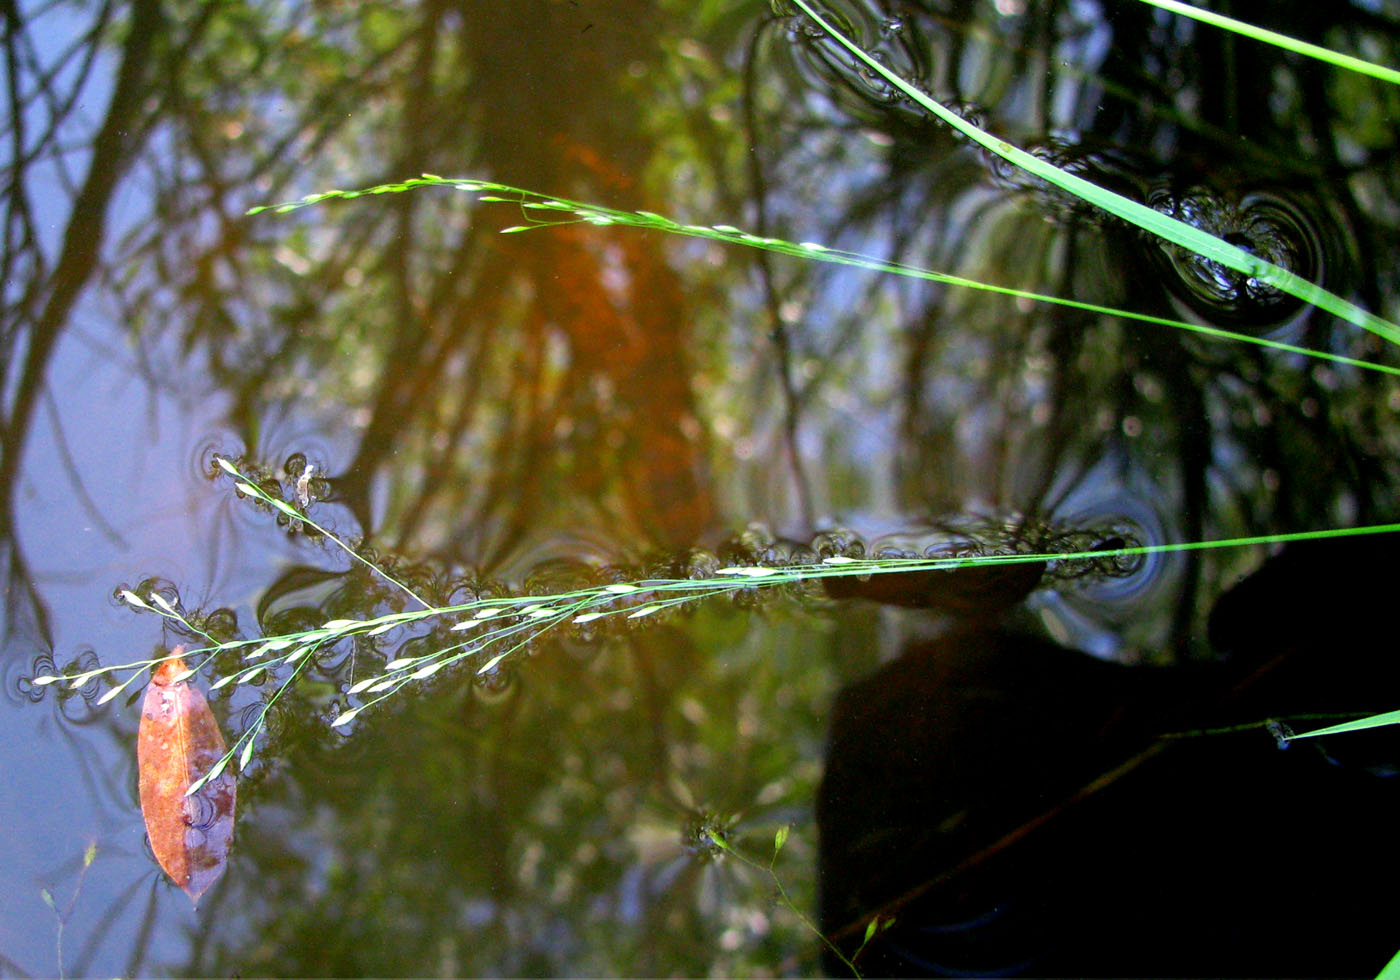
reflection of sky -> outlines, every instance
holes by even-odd
[[[90,155],[89,139],[101,120],[110,97],[116,63],[112,50],[100,49],[76,101],[77,112],[70,114],[58,132],[57,145],[67,148],[60,154],[37,158],[24,169],[31,192],[28,204],[34,209],[36,230],[46,258],[56,256],[68,217],[67,209],[72,185],[81,183]],[[92,25],[68,5],[20,0],[20,17],[27,20],[32,10],[46,8],[26,36],[32,39],[37,58],[46,72],[56,67],[55,62]],[[23,118],[27,142],[25,153],[31,153],[52,124],[49,102],[41,95],[30,99]],[[67,96],[84,58],[69,58],[49,82],[57,99]],[[8,133],[0,145],[6,167],[12,165],[14,145]],[[21,94],[35,94],[35,79],[22,75],[19,81]],[[21,284],[6,283],[7,289]],[[45,141],[51,148],[55,141]]]
[[[93,650],[104,663],[146,657],[160,633],[149,616],[137,616],[111,602],[114,587],[157,573],[198,594],[240,594],[221,579],[212,556],[192,550],[219,516],[223,491],[198,478],[194,457],[225,406],[195,379],[145,378],[125,327],[90,290],[76,305],[51,360],[13,495],[17,546],[49,615],[55,661],[61,666],[83,650]],[[140,705],[124,706],[124,697],[90,713],[96,724],[75,728],[55,714],[55,697],[36,707],[11,695],[0,709],[0,851],[9,885],[0,889],[0,956],[31,976],[55,975],[56,917],[41,903],[40,888],[48,887],[61,912],[72,899],[82,854],[94,840],[98,849],[65,931],[65,970],[80,962],[92,973],[116,975],[129,969],[130,944],[100,937],[136,935],[151,888],[171,921],[194,923],[187,899],[157,880],[134,795],[134,732]],[[86,179],[90,138],[106,112],[116,66],[115,51],[101,48],[72,114],[59,129],[57,143],[68,148],[59,158],[40,158],[25,169],[29,205],[46,263],[53,264],[62,246],[73,190]],[[30,33],[40,60],[47,65],[91,26],[70,5],[50,4]],[[6,622],[5,688],[12,693],[45,645],[25,617]],[[148,219],[153,207],[140,182],[127,180],[112,200],[104,248]],[[154,934],[145,968],[187,957],[185,932],[169,927]],[[49,124],[44,100],[35,100],[24,118],[27,139],[36,140]],[[60,98],[77,76],[73,58],[51,81]],[[28,283],[7,283],[7,297]],[[179,359],[158,347],[146,353]]]

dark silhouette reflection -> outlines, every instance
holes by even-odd
[[[1375,974],[1395,950],[1386,925],[1390,909],[1365,882],[1385,880],[1400,868],[1391,840],[1400,791],[1393,736],[1368,734],[1286,742],[1287,729],[1263,723],[1296,712],[1389,710],[1400,666],[1373,653],[1389,633],[1379,609],[1367,602],[1378,565],[1354,560],[1394,550],[1385,545],[1318,547],[1273,561],[1222,599],[1213,618],[1215,635],[1232,640],[1232,660],[1209,668],[1135,668],[1102,662],[1036,638],[978,624],[906,648],[893,663],[840,692],[833,710],[827,769],[818,797],[822,926],[851,953],[872,917],[895,918],[865,949],[857,964],[866,975],[1297,976]],[[1358,602],[1328,603],[1353,589]]]

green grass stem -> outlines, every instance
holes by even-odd
[[[85,849],[77,881],[69,901],[64,909],[60,911],[50,890],[46,888],[40,888],[40,896],[45,905],[49,907],[56,919],[56,935],[55,939],[57,974],[60,980],[66,980],[64,961],[64,936],[66,927],[82,891],[86,876],[97,855],[97,847],[95,839]]]
[[[527,216],[527,223],[506,228],[502,233],[516,233],[573,223],[626,227],[704,239],[784,255],[925,280],[955,287],[974,289],[1027,301],[1053,304],[1082,311],[1181,330],[1213,340],[1237,342],[1400,377],[1400,368],[1219,328],[977,281],[811,242],[797,243],[778,238],[758,236],[728,224],[704,225],[682,223],[650,211],[622,211],[498,183],[470,178],[446,178],[426,173],[420,177],[358,190],[331,190],[308,195],[299,200],[249,209],[249,216],[265,212],[286,213],[328,201],[402,192],[421,187],[444,186],[476,194],[481,202],[514,204]]]
[[[775,835],[773,852],[767,863],[761,863],[730,844],[724,829],[718,826],[708,826],[701,828],[700,832],[705,842],[753,869],[769,877],[777,893],[778,902],[796,916],[808,931],[815,935],[850,971],[857,980],[863,980],[863,975],[856,965],[855,960],[878,931],[893,924],[893,918],[872,920],[858,949],[849,958],[791,898],[775,869],[776,862],[790,832],[790,826],[784,825]]]
[[[1140,0],[1142,2],[1170,12],[1286,50],[1322,61],[1328,64],[1394,84],[1400,84],[1400,71],[1269,30],[1176,0]]]
[[[1210,234],[1064,170],[986,132],[928,96],[840,32],[806,0],[790,0],[839,45],[915,103],[973,141],[1025,171],[1141,229],[1327,311],[1394,344],[1400,343],[1400,327],[1293,273]]]
[[[1295,734],[1289,737],[1293,739],[1324,736],[1347,733],[1392,725],[1400,724],[1400,709],[1326,727]]]
[[[332,533],[283,500],[266,494],[252,481],[241,476],[228,460],[222,457],[215,457],[215,462],[226,472],[243,480],[235,486],[240,492],[258,499],[311,528],[339,547],[355,560],[365,565],[375,573],[416,601],[421,606],[427,608],[429,604],[404,584],[384,570],[365,559]]]

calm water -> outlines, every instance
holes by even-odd
[[[141,583],[166,589],[213,631],[252,637],[383,611],[394,597],[336,550],[257,509],[212,474],[215,453],[232,457],[440,601],[492,589],[545,593],[603,573],[687,575],[724,559],[777,562],[838,549],[916,553],[939,542],[991,548],[1197,541],[1396,521],[1400,391],[1390,375],[1086,310],[642,231],[571,223],[500,236],[538,214],[438,187],[245,218],[248,207],[433,172],[850,250],[951,275],[1394,365],[1388,342],[1119,224],[990,156],[858,70],[810,25],[763,2],[474,0],[440,5],[131,3],[20,4],[8,22],[0,546],[5,589],[0,747],[0,973],[7,975],[775,975],[839,967],[776,890],[849,950],[876,912],[898,920],[860,961],[876,973],[1338,974],[1376,972],[1400,943],[1387,906],[1350,890],[1393,863],[1394,754],[1383,740],[1280,746],[1262,720],[1392,710],[1387,545],[1208,551],[1072,578],[993,576],[849,591],[827,601],[725,599],[624,633],[535,644],[483,680],[448,670],[332,731],[352,684],[423,641],[396,638],[327,650],[277,701],[240,788],[229,869],[196,910],[154,862],[136,798],[137,697],[32,686],[34,675],[139,660],[185,639],[112,597]],[[1130,2],[969,2],[832,5],[858,39],[941,102],[1037,155],[1269,258],[1393,321],[1400,317],[1400,91]],[[1362,1],[1347,5],[1233,4],[1231,14],[1386,64],[1400,64],[1400,6]],[[209,695],[226,734],[244,731],[287,672]],[[232,667],[219,659],[200,674],[205,689]],[[720,833],[755,864],[718,851]],[[775,833],[792,828],[768,875]]]

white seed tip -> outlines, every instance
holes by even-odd
[[[332,727],[337,727],[348,723],[354,719],[361,709],[355,708],[344,712],[331,722]]]
[[[587,613],[576,616],[572,621],[576,624],[583,624],[597,619],[607,614],[602,612],[594,612],[592,613]]]
[[[105,704],[114,698],[124,689],[125,684],[111,689],[101,696],[95,704],[100,705]]]
[[[636,586],[625,584],[611,584],[604,586],[604,591],[616,594],[627,594],[641,590]]]
[[[215,459],[216,464],[227,473],[231,475],[238,475],[236,469],[229,460],[221,456],[216,456]]]
[[[835,555],[823,559],[822,564],[829,565],[837,565],[854,564],[857,560],[847,556]]]
[[[51,675],[41,675],[32,679],[31,683],[37,686],[44,686],[55,682],[63,678]]]

